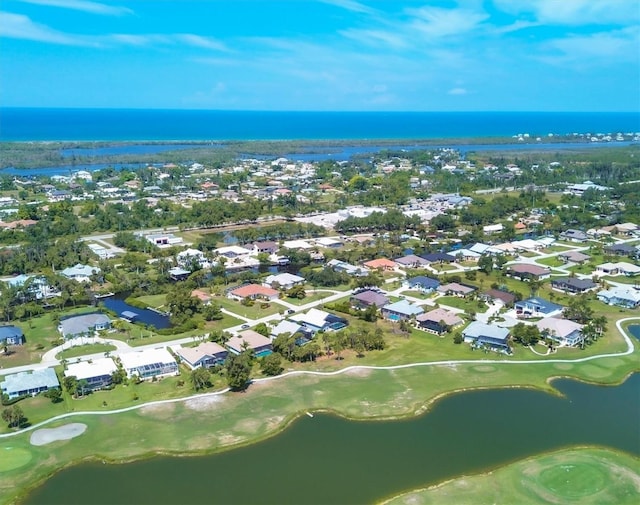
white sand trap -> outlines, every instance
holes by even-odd
[[[84,433],[87,429],[87,425],[80,423],[72,423],[57,428],[49,429],[40,429],[33,432],[30,438],[30,442],[32,445],[39,446],[45,445],[56,441],[67,440],[77,437]]]

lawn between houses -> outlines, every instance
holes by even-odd
[[[76,439],[38,447],[29,445],[30,432],[0,440],[0,453],[10,458],[13,450],[16,454],[15,465],[4,465],[8,469],[0,473],[0,501],[7,504],[60,468],[89,458],[118,462],[133,460],[155,454],[201,454],[260,440],[281,431],[293,419],[306,411],[326,410],[354,419],[387,419],[411,416],[424,411],[437,398],[454,391],[491,387],[532,387],[552,392],[549,377],[561,376],[605,384],[621,383],[631,372],[640,370],[640,351],[628,356],[605,358],[585,363],[546,363],[518,366],[495,363],[481,363],[416,367],[393,370],[355,370],[338,375],[325,377],[302,375],[279,378],[270,382],[252,384],[245,393],[228,393],[218,396],[203,397],[164,405],[149,406],[133,411],[104,416],[82,414],[52,423],[46,428],[52,428],[74,422],[87,424],[88,430]],[[82,410],[82,401],[77,401],[76,411]]]
[[[513,463],[486,474],[460,477],[426,489],[409,492],[385,501],[383,505],[425,505],[447,503],[465,504],[494,503],[534,504],[545,503],[579,503],[583,505],[631,505],[636,503],[640,486],[637,479],[638,460],[624,452],[592,447],[569,449],[539,455]]]

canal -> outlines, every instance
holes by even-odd
[[[168,328],[171,326],[170,319],[167,315],[148,309],[142,309],[126,303],[127,293],[120,293],[115,295],[106,297],[99,299],[99,303],[103,303],[105,308],[116,313],[120,318],[124,312],[134,312],[136,316],[133,322],[145,324],[160,329]]]
[[[331,415],[302,416],[282,433],[262,442],[212,455],[193,457],[159,457],[123,465],[84,463],[60,472],[26,498],[25,504],[174,504],[178,503],[201,504],[294,504],[371,503],[401,492],[439,482],[463,474],[479,473],[539,453],[577,445],[606,446],[640,456],[640,374],[635,374],[618,387],[596,386],[563,379],[553,383],[564,396],[555,396],[534,390],[512,389],[475,391],[452,395],[438,402],[427,414],[407,420],[389,421],[350,421]]]

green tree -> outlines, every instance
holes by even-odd
[[[77,377],[73,376],[66,376],[63,381],[63,385],[67,391],[70,395],[74,396],[77,394],[78,388],[78,381]]]
[[[7,422],[9,427],[18,427],[22,424],[26,422],[26,417],[25,419],[24,413],[20,406],[14,405],[2,411],[2,419]]]
[[[273,353],[264,357],[261,361],[260,365],[261,369],[265,375],[272,376],[280,375],[284,369],[282,365],[282,357],[277,353]]]
[[[52,403],[56,404],[62,401],[62,392],[57,388],[53,388],[48,390],[44,393],[44,396],[50,399]]]
[[[193,386],[196,391],[207,388],[211,386],[211,374],[209,370],[202,367],[194,369],[191,373],[191,381]]]
[[[238,355],[230,355],[225,362],[225,367],[228,386],[233,390],[245,390],[248,386],[251,371],[250,354],[246,350]]]
[[[297,285],[293,286],[288,290],[286,292],[287,297],[292,298],[300,299],[304,299],[306,297],[306,293],[305,289],[303,285]]]

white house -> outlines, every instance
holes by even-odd
[[[172,376],[179,375],[178,367],[177,363],[171,354],[164,348],[159,348],[155,349],[147,349],[125,353],[120,355],[122,365],[128,377],[131,378],[136,376],[144,380],[155,377]]]
[[[293,274],[287,273],[282,273],[275,275],[271,275],[266,278],[263,283],[263,286],[270,287],[274,287],[274,284],[278,285],[281,289],[289,289],[297,285],[305,284],[305,278]]]
[[[64,372],[64,377],[75,377],[79,381],[86,380],[87,386],[83,389],[88,390],[97,390],[111,385],[113,373],[117,371],[117,367],[113,359],[108,358],[97,358],[90,361],[83,361],[76,363],[70,364]]]
[[[101,270],[97,267],[93,267],[88,265],[76,264],[75,266],[66,268],[59,273],[64,276],[77,282],[90,282],[91,275],[100,273]]]

